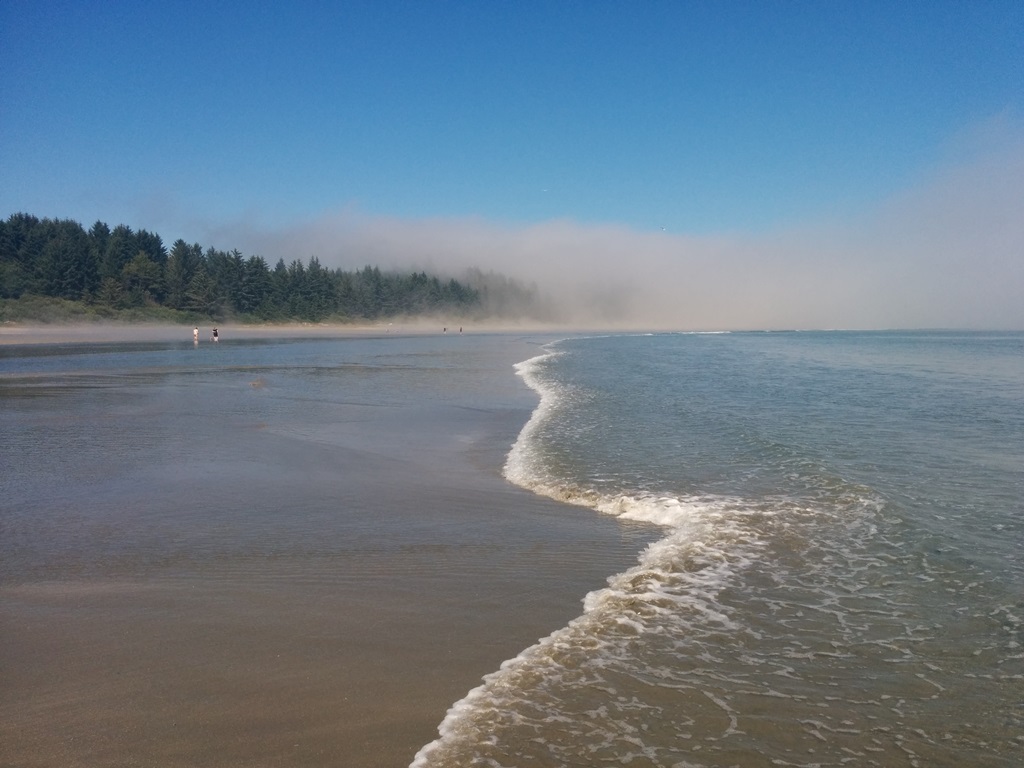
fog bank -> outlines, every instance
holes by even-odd
[[[406,219],[344,208],[273,231],[233,226],[208,233],[211,238],[273,262],[315,256],[326,266],[350,269],[369,265],[398,269],[414,269],[458,277],[468,268],[497,272],[538,288],[559,312],[559,320],[581,326],[670,329],[959,327],[964,328],[1024,328],[1024,151],[1021,136],[1002,137],[996,146],[974,151],[969,161],[949,165],[916,187],[848,220],[820,222],[773,234],[702,236],[555,220],[525,225],[499,223],[476,218]]]

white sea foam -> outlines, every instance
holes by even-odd
[[[654,759],[633,724],[654,718],[650,703],[623,701],[614,685],[620,674],[658,677],[662,689],[693,689],[693,682],[681,680],[669,669],[645,668],[636,655],[637,637],[649,644],[667,643],[668,653],[683,637],[693,648],[716,647],[718,637],[758,636],[721,596],[724,590],[741,587],[741,575],[761,560],[763,548],[758,525],[750,525],[750,518],[768,519],[778,507],[729,497],[607,493],[566,483],[552,476],[537,447],[538,432],[564,399],[579,394],[544,377],[544,365],[560,352],[552,349],[517,366],[517,371],[541,399],[507,458],[504,470],[507,480],[559,501],[585,506],[622,519],[664,527],[666,535],[640,553],[636,567],[610,577],[606,587],[584,596],[582,615],[505,663],[451,708],[439,727],[439,738],[419,751],[411,768],[456,765],[472,753],[476,764],[514,765],[527,758],[498,752],[488,758],[487,736],[503,729],[554,729],[565,733],[565,743],[586,744],[591,751],[607,750],[623,761],[631,755]],[[586,689],[605,693],[600,717],[580,718],[567,702]],[[723,697],[707,688],[699,692],[729,719],[721,738],[737,732],[736,714]],[[696,656],[697,663],[717,667],[714,657]],[[675,738],[686,739],[690,735],[681,731]],[[587,733],[567,733],[585,727]],[[767,663],[750,655],[757,665]],[[544,749],[558,750],[553,743]]]
[[[696,631],[739,632],[745,631],[716,597],[735,580],[735,576],[758,558],[758,541],[742,521],[749,507],[740,500],[727,498],[611,495],[560,485],[549,478],[533,451],[533,433],[567,392],[553,385],[543,385],[537,371],[556,352],[550,351],[517,366],[517,371],[540,395],[540,402],[508,456],[504,475],[512,482],[561,501],[588,506],[605,514],[666,527],[666,536],[645,548],[635,567],[609,578],[607,587],[586,595],[580,617],[506,662],[450,709],[439,728],[439,738],[419,751],[410,768],[458,764],[459,756],[486,748],[486,737],[500,725],[535,720],[533,727],[589,728],[583,743],[594,744],[593,750],[633,748],[636,755],[654,759],[640,737],[624,734],[623,710],[648,706],[637,702],[633,705],[614,697],[581,722],[542,705],[546,690],[590,688],[615,693],[602,670],[609,663],[630,663],[632,639],[640,635],[665,634],[666,625],[683,624]]]
[[[536,719],[534,727],[568,727],[572,719],[559,712],[561,704],[545,708],[545,691],[569,691],[587,688],[615,693],[603,670],[608,664],[628,668],[632,663],[633,639],[640,635],[676,637],[714,632],[743,633],[745,629],[717,599],[720,592],[736,582],[735,576],[758,558],[757,542],[739,525],[730,521],[727,500],[617,499],[598,500],[597,506],[642,520],[672,522],[668,536],[646,547],[635,567],[609,578],[607,587],[585,596],[582,615],[505,663],[450,709],[439,729],[439,738],[419,751],[411,768],[457,764],[458,756],[478,749],[484,735],[523,717]],[[622,746],[624,724],[630,720],[619,713],[591,723],[588,743]],[[638,737],[634,742],[641,755],[647,749]],[[611,696],[617,711],[628,705]],[[551,697],[562,702],[564,693]]]
[[[516,372],[528,386],[538,393],[540,401],[512,447],[506,459],[504,474],[509,481],[528,488],[537,476],[539,468],[535,466],[536,459],[531,449],[532,436],[557,403],[558,393],[553,387],[543,387],[537,375],[537,371],[542,362],[559,354],[550,348],[543,354],[519,363],[515,367]]]

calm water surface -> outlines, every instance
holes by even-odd
[[[152,573],[189,575],[206,566],[218,571],[236,561],[241,571],[257,557],[395,550],[422,536],[438,519],[391,498],[401,484],[387,482],[386,465],[410,478],[431,470],[451,474],[476,469],[452,458],[469,451],[490,426],[479,414],[529,413],[535,398],[508,372],[516,356],[529,356],[536,344],[494,343],[489,337],[226,341],[219,343],[89,344],[0,347],[0,398],[4,456],[0,582],[10,585],[51,579],[138,576]],[[380,515],[381,508],[402,510],[402,514]]]

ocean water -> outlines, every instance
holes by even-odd
[[[518,366],[519,375],[540,395],[540,404],[509,453],[506,478],[535,492],[621,518],[622,525],[655,525],[661,536],[624,572],[609,575],[606,587],[584,596],[579,617],[503,664],[453,707],[412,765],[427,766],[845,766],[1024,766],[1024,335],[1017,333],[893,332],[807,332],[613,336],[559,341]]]
[[[485,336],[225,340],[193,346],[188,329],[185,341],[0,346],[0,429],[3,451],[0,479],[0,585],[72,579],[210,577],[223,580],[236,570],[242,580],[262,579],[269,559],[302,580],[327,579],[351,553],[392,553],[427,539],[446,543],[439,505],[410,505],[405,481],[474,470],[457,459],[462,452],[476,452],[487,421],[501,420],[503,409],[530,412],[530,393],[510,374],[506,355],[528,356],[537,345],[496,344]],[[322,562],[322,574],[312,573],[311,562]],[[471,538],[472,525],[461,536]]]

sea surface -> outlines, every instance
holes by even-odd
[[[628,570],[609,575],[607,586],[585,596],[579,617],[506,662],[453,706],[439,728],[440,738],[419,751],[413,766],[620,766],[678,768],[704,766],[1024,766],[1024,335],[1015,333],[903,332],[792,332],[613,336],[562,340],[516,368],[541,401],[506,459],[506,479],[535,492],[629,521],[654,524],[661,533]]]
[[[335,567],[330,559],[365,545],[366,551],[396,552],[437,520],[420,510],[421,523],[410,522],[410,509],[389,497],[398,483],[382,483],[374,474],[386,460],[393,471],[461,471],[451,454],[476,440],[481,429],[474,415],[519,408],[521,383],[493,363],[508,351],[480,336],[244,340],[192,343],[190,329],[182,329],[187,342],[164,341],[0,346],[0,399],[4,465],[0,525],[0,584],[14,584],[71,578],[169,577],[176,571],[188,578],[209,566],[220,578],[230,566],[250,580],[247,568],[266,556],[294,564],[298,576],[312,580],[309,556],[318,555],[327,575]],[[377,508],[397,510],[377,515]]]

